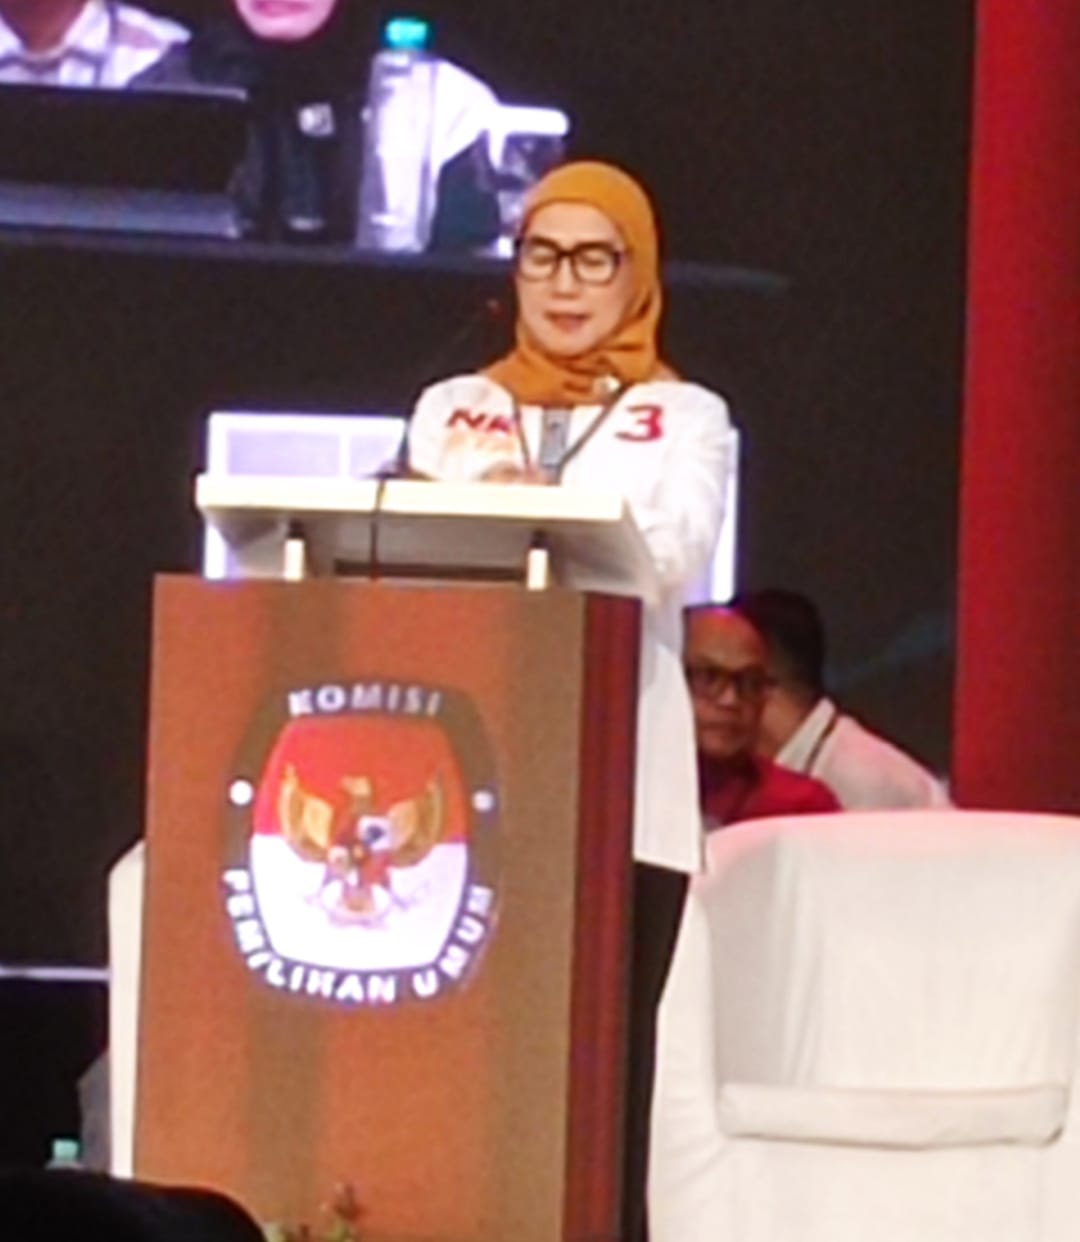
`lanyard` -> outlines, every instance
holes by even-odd
[[[557,461],[551,468],[552,481],[556,483],[561,482],[563,472],[568,463],[580,453],[610,416],[630,386],[624,385],[618,388],[607,400],[582,434],[560,454]],[[526,470],[531,470],[536,466],[529,448],[524,429],[521,407],[515,397],[513,409],[513,423]],[[572,415],[573,406],[567,413]]]

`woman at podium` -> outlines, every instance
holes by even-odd
[[[636,1240],[642,1233],[655,1016],[678,926],[688,875],[701,865],[702,840],[691,707],[682,671],[680,614],[688,589],[699,578],[717,544],[733,450],[733,435],[726,402],[712,391],[683,380],[659,357],[657,339],[662,307],[657,226],[648,196],[630,176],[606,163],[564,164],[538,183],[529,199],[515,250],[516,346],[482,373],[447,379],[425,390],[410,421],[409,465],[416,474],[445,481],[484,481],[619,491],[628,503],[654,560],[662,590],[661,602],[644,610],[634,831],[634,918],[624,1238]]]
[[[644,535],[664,591],[659,604],[644,610],[638,725],[632,968],[631,1052],[627,1088],[627,1154],[624,1238],[642,1237],[655,1016],[684,902],[686,875],[701,866],[701,832],[691,710],[682,668],[682,610],[687,590],[701,576],[719,537],[734,440],[724,399],[677,376],[658,355],[657,338],[662,302],[657,225],[646,193],[628,174],[607,164],[575,163],[554,170],[532,191],[515,248],[516,340],[513,351],[480,373],[445,380],[424,392],[412,417],[407,450],[413,472],[445,481],[514,483],[621,491]]]

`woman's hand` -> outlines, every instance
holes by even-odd
[[[506,484],[546,485],[550,484],[551,480],[546,472],[534,466],[524,467],[513,463],[503,462],[491,467],[481,475],[481,481]]]

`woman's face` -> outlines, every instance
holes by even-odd
[[[632,258],[615,224],[598,209],[585,203],[552,203],[539,209],[531,218],[519,243],[515,279],[519,315],[535,341],[546,353],[559,357],[574,357],[587,354],[612,336],[625,320],[633,294]]]
[[[256,37],[274,42],[298,42],[311,37],[325,25],[341,0],[232,0],[239,16]]]

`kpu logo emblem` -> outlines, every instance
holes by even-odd
[[[249,968],[273,987],[296,995],[364,1006],[438,999],[469,981],[493,929],[497,910],[497,819],[499,808],[492,755],[480,718],[468,697],[455,690],[369,680],[296,687],[276,697],[252,727],[229,788],[225,902],[237,945]]]

